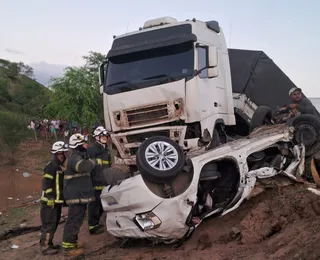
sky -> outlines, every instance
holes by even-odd
[[[286,73],[297,86],[301,87],[306,95],[312,97],[320,97],[320,90],[318,76],[320,68],[320,41],[320,0],[200,0],[196,1],[188,0],[164,0],[158,1],[136,0],[121,0],[117,1],[105,0],[57,0],[53,1],[35,0],[0,0],[0,58],[27,63],[37,63],[43,61],[53,64],[74,65],[82,65],[82,56],[86,54],[91,50],[103,53],[107,53],[112,44],[113,36],[136,30],[147,20],[165,16],[170,16],[179,20],[183,20],[195,18],[202,21],[217,20],[224,31],[228,47],[244,49],[262,50]]]

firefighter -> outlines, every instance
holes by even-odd
[[[102,228],[99,224],[100,218],[103,212],[103,209],[100,197],[102,191],[104,187],[108,185],[104,178],[102,174],[103,169],[107,168],[111,166],[110,154],[107,145],[109,140],[109,136],[107,131],[104,127],[100,126],[93,131],[93,137],[95,138],[95,142],[92,146],[88,148],[88,154],[89,158],[101,159],[102,164],[101,166],[97,165],[94,168],[92,172],[92,180],[93,186],[95,193],[95,201],[90,202],[88,206],[88,226],[90,234],[100,234],[104,232]]]
[[[95,159],[89,159],[87,155],[87,137],[77,133],[71,136],[69,140],[69,147],[71,151],[66,167],[66,171],[64,177],[64,196],[66,203],[69,207],[68,212],[68,217],[64,227],[62,245],[65,256],[78,256],[84,254],[83,245],[78,242],[78,233],[83,223],[87,206],[88,203],[95,200],[95,196],[92,184],[91,176],[91,172],[97,163],[98,164],[102,165],[101,160]]]
[[[62,205],[64,204],[63,193],[63,165],[66,159],[66,152],[68,152],[68,144],[61,141],[57,141],[52,146],[51,152],[53,155],[53,157],[44,168],[44,172],[42,182],[41,211],[40,209],[41,225],[40,250],[43,255],[53,255],[59,253],[59,245],[54,245],[53,242],[54,235],[60,220],[61,214]]]

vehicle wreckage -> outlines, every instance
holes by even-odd
[[[256,128],[249,136],[232,141],[210,150],[196,149],[188,153],[185,158],[178,144],[166,137],[151,137],[141,144],[139,149],[148,155],[143,158],[151,158],[153,152],[157,153],[156,149],[166,151],[172,163],[157,164],[160,170],[156,170],[154,159],[147,162],[153,170],[149,171],[136,172],[134,176],[117,182],[116,184],[105,187],[101,195],[103,207],[107,214],[106,221],[107,230],[112,235],[119,238],[145,238],[160,242],[175,242],[186,239],[204,219],[214,215],[224,215],[236,209],[243,201],[249,197],[258,179],[272,178],[277,175],[285,176],[295,182],[303,181],[301,177],[304,171],[305,161],[305,149],[303,144],[295,144],[294,139],[294,128],[281,124]],[[178,167],[180,171],[168,171],[162,175],[161,167]]]
[[[184,241],[204,219],[213,215],[224,215],[238,207],[246,199],[250,197],[257,181],[282,176],[295,182],[302,181],[305,163],[320,148],[320,119],[310,115],[300,115],[280,125],[277,116],[272,116],[280,106],[289,103],[289,90],[296,86],[266,54],[261,51],[228,49],[222,29],[217,21],[200,21],[195,19],[182,21],[167,17],[147,21],[139,30],[114,37],[112,46],[99,70],[100,90],[103,99],[105,126],[109,133],[116,152],[115,162],[129,167],[128,177],[111,167],[104,175],[110,185],[102,191],[101,198],[104,210],[107,214],[106,225],[109,233],[118,238],[146,238],[155,241],[171,242]]]

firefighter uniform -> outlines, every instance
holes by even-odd
[[[96,142],[92,146],[88,148],[88,154],[89,158],[101,160],[102,165],[96,165],[92,171],[92,180],[93,186],[95,193],[95,201],[90,202],[88,206],[88,226],[90,234],[102,233],[102,230],[98,231],[100,227],[99,224],[100,218],[103,213],[103,209],[100,197],[102,191],[104,187],[108,185],[102,174],[103,169],[107,168],[111,166],[110,154],[107,145],[102,145]]]
[[[53,241],[54,235],[57,229],[61,216],[61,210],[64,203],[63,192],[63,172],[62,163],[56,156],[45,166],[44,171],[42,182],[42,190],[40,216],[42,225],[41,225],[40,248],[42,254],[54,254],[58,253],[59,246],[54,246]]]
[[[79,231],[84,219],[86,208],[88,203],[95,200],[95,196],[92,184],[91,176],[91,172],[96,163],[96,160],[92,160],[87,157],[86,150],[76,150],[75,148],[69,156],[64,177],[64,195],[66,203],[69,204],[68,217],[64,228],[62,246],[67,254],[69,252],[71,256],[73,250],[76,254],[76,249],[79,248],[78,237]],[[71,148],[70,142],[69,145]]]

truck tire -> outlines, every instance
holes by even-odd
[[[305,154],[307,157],[311,156],[317,152],[319,151],[320,145],[320,118],[314,115],[308,114],[303,114],[295,117],[287,121],[287,125],[289,126],[293,126],[295,128],[294,135],[294,142],[298,144],[304,143],[305,147]]]
[[[136,165],[142,176],[144,178],[149,181],[158,183],[162,183],[172,181],[178,174],[183,168],[185,164],[185,156],[183,151],[181,147],[174,141],[167,137],[159,136],[154,136],[143,141],[139,147],[136,154]]]
[[[252,117],[250,124],[249,132],[251,133],[254,129],[262,126],[271,124],[272,114],[271,108],[266,106],[259,106],[255,111]]]

